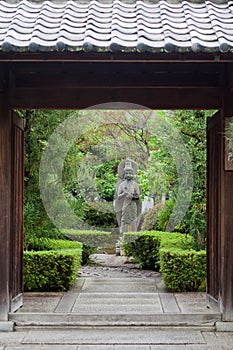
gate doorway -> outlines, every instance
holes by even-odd
[[[141,104],[153,109],[219,109],[220,111],[216,117],[219,122],[214,130],[209,126],[208,159],[209,172],[208,179],[209,188],[208,198],[208,292],[211,298],[218,302],[222,312],[224,320],[233,321],[233,305],[232,286],[233,258],[231,254],[233,243],[231,232],[232,224],[233,198],[230,194],[233,189],[233,173],[229,168],[225,169],[224,121],[226,117],[231,117],[233,112],[232,96],[233,72],[232,62],[229,58],[220,62],[213,61],[212,57],[189,60],[180,62],[178,57],[163,61],[159,59],[155,60],[152,55],[115,55],[113,60],[111,55],[90,56],[81,54],[73,55],[61,55],[57,57],[53,56],[46,62],[43,56],[33,56],[24,61],[20,58],[5,57],[0,63],[1,77],[0,135],[1,142],[0,153],[1,171],[0,175],[1,201],[2,218],[0,227],[1,259],[0,264],[1,268],[0,283],[2,287],[0,295],[0,316],[2,320],[6,320],[12,304],[20,305],[20,300],[22,280],[21,273],[14,270],[13,266],[21,266],[22,256],[22,250],[17,248],[12,242],[22,242],[22,187],[21,174],[23,158],[17,153],[22,151],[20,140],[21,131],[13,132],[12,109],[19,109],[47,108],[56,109],[78,109],[105,102],[121,102]],[[12,221],[16,225],[18,234],[13,234]],[[220,146],[220,151],[217,159],[213,156]],[[217,191],[213,177],[218,180]],[[16,175],[14,187],[12,180],[16,171]],[[218,219],[212,219],[218,211]],[[13,160],[17,157],[16,166]],[[17,142],[17,152],[14,148]]]

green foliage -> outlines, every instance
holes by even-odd
[[[213,115],[215,111],[207,111],[198,110],[194,111],[175,111],[174,115],[175,125],[180,131],[186,146],[187,147],[192,158],[194,181],[193,193],[190,206],[183,220],[176,229],[182,232],[191,234],[194,238],[195,242],[194,247],[196,249],[204,249],[206,240],[206,122],[207,118]]]
[[[206,122],[207,118],[213,114],[213,111],[182,111],[178,110],[173,112],[169,115],[162,116],[168,121],[167,125],[163,124],[163,118],[161,119],[162,123],[160,123],[161,128],[160,132],[156,132],[156,136],[152,134],[148,142],[150,153],[147,169],[141,176],[143,187],[150,193],[166,194],[172,201],[168,201],[165,208],[158,216],[158,225],[156,228],[160,230],[165,230],[177,196],[179,185],[179,181],[175,162],[165,147],[167,140],[172,139],[172,129],[176,128],[182,139],[189,153],[192,160],[193,175],[194,179],[193,194],[189,208],[182,221],[175,225],[175,231],[190,234],[194,237],[195,242],[194,249],[202,249],[205,247],[206,233]],[[181,155],[178,156],[185,162]],[[172,126],[169,131],[168,125]],[[148,184],[146,187],[146,180]]]
[[[96,252],[97,251],[97,247],[90,246],[84,243],[82,249],[82,265],[88,265],[86,264],[90,263],[90,255]]]
[[[39,249],[34,249],[34,247],[36,247],[39,241],[45,239],[55,239],[59,240],[64,238],[64,235],[57,229],[53,227],[50,229],[45,229],[35,230],[35,233],[33,230],[27,231],[25,232],[24,237],[24,249],[27,250],[41,250]],[[32,224],[33,222],[33,217],[32,219]]]
[[[139,263],[141,268],[144,269],[158,270],[160,266],[156,265],[159,260],[159,254],[160,238],[152,235],[142,235],[135,240],[130,243],[126,244],[124,244],[124,251],[127,257],[128,256],[133,256],[136,263]]]
[[[201,285],[205,280],[206,276],[206,251],[183,250],[175,248],[171,249],[163,248],[160,251],[160,258],[161,270],[164,282],[169,289],[174,292],[194,292],[198,290]]]
[[[160,244],[160,249],[164,248],[171,249],[176,248],[184,250],[188,250],[192,249],[193,242],[193,238],[191,235],[187,235],[179,233],[173,232],[175,233],[171,233],[165,232],[162,236]]]
[[[113,206],[108,202],[90,202],[87,207],[85,211],[85,222],[92,226],[96,227],[105,228],[116,228],[117,224],[116,215],[113,209]]]
[[[53,250],[58,250],[77,249],[82,249],[82,244],[83,243],[74,241],[66,240],[55,239],[43,238],[45,237],[41,238],[36,237],[32,243],[28,250],[32,251]]]
[[[107,161],[99,165],[96,172],[96,184],[97,190],[101,198],[107,201],[113,201],[115,192],[115,188],[117,177],[117,170],[118,160],[113,160]]]
[[[109,248],[114,247],[116,242],[119,237],[117,232],[96,231],[92,230],[87,231],[66,229],[68,230],[64,230],[64,234],[70,239],[81,242],[91,247],[96,247]]]
[[[76,278],[78,269],[81,264],[81,249],[70,249],[68,250],[60,250],[56,251],[52,250],[48,251],[37,251],[39,252],[31,251],[26,251],[24,254],[24,291],[52,291],[56,292],[61,291],[67,291],[74,282]]]
[[[24,213],[24,244],[25,250],[31,244],[36,237],[43,237],[61,239],[64,237],[60,231],[52,224],[45,211],[42,202],[39,197],[33,189],[30,194],[27,190],[25,194]]]
[[[66,291],[74,282],[77,276],[78,268],[80,267],[82,258],[82,243],[73,241],[42,238],[38,238],[36,237],[30,247],[31,251],[24,251],[24,291]]]
[[[175,202],[174,200],[168,200],[165,202],[164,209],[163,207],[161,211],[159,211],[157,221],[156,229],[163,231],[165,231],[169,221],[169,219],[174,208]]]
[[[26,248],[35,237],[44,237],[42,236],[57,238],[62,238],[62,234],[56,229],[50,220],[44,208],[39,191],[39,169],[41,156],[43,151],[47,145],[48,138],[58,125],[67,118],[71,111],[41,111],[39,110],[35,111],[22,111],[21,113],[25,121],[25,175],[25,195],[24,193],[25,201],[24,220],[25,242]]]
[[[146,269],[150,269],[154,270],[159,271],[160,263],[159,252],[160,248],[165,246],[171,247],[186,248],[191,247],[192,237],[188,236],[178,233],[172,233],[156,231],[145,231],[138,233],[125,233],[123,237],[123,243],[124,249],[126,256],[131,256],[135,258],[135,262],[139,263],[142,268]]]
[[[163,203],[157,203],[154,207],[147,212],[144,218],[141,229],[143,231],[145,231],[150,230],[148,231],[155,230],[157,227],[157,220],[159,212],[163,209],[165,204]]]
[[[147,232],[125,233],[123,238],[125,254],[128,256],[133,256],[136,262],[140,264],[142,268],[157,270],[161,272],[166,286],[173,291],[178,292],[186,292],[197,291],[201,285],[204,285],[206,274],[206,255],[205,251],[196,251],[192,250],[193,240],[192,236],[179,233],[174,233],[153,231]]]
[[[233,148],[233,123],[231,119],[233,118],[230,119],[230,120],[226,122],[225,136],[227,143],[226,141],[227,150],[231,152],[232,152]]]
[[[78,186],[74,186],[76,185],[74,183],[73,186],[69,189],[67,189],[64,191],[65,197],[66,198],[69,205],[73,211],[76,216],[81,220],[85,220],[86,209],[87,210],[88,210],[88,206],[85,202],[80,193],[79,191],[78,193]],[[76,194],[76,190],[78,194],[78,195],[74,194],[73,196],[74,190]]]
[[[194,249],[201,249],[205,246],[206,234],[206,126],[206,120],[214,111],[177,111],[169,113],[164,111],[153,113],[146,111],[117,111],[81,112],[77,112],[82,132],[77,137],[76,141],[69,150],[65,160],[62,183],[66,199],[74,213],[74,222],[69,222],[69,227],[76,228],[85,228],[81,221],[82,220],[95,227],[116,227],[114,212],[105,211],[105,203],[113,200],[115,188],[117,163],[123,158],[129,156],[140,164],[139,175],[139,182],[143,192],[142,197],[149,194],[155,195],[156,201],[160,201],[162,194],[166,194],[173,202],[168,201],[164,210],[159,213],[156,227],[148,218],[150,229],[155,229],[165,230],[177,195],[179,184],[176,165],[165,144],[173,138],[172,129],[176,128],[182,137],[192,159],[194,178],[194,186],[192,199],[188,210],[181,223],[176,225],[175,230],[182,233],[191,234],[195,239]],[[60,123],[70,116],[73,111],[27,111],[22,113],[25,120],[25,230],[26,246],[36,237],[42,237],[45,233],[46,237],[62,238],[51,222],[47,215],[40,198],[38,183],[39,167],[41,155],[47,144],[48,138]],[[62,204],[57,200],[55,209],[60,215],[59,219],[63,223],[66,212],[61,213]],[[56,183],[57,178],[51,178],[51,182]],[[56,160],[52,163],[56,169]],[[50,185],[48,190],[52,191]]]

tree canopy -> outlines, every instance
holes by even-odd
[[[52,232],[59,236],[59,232],[49,219],[45,210],[40,196],[39,185],[39,170],[41,157],[48,144],[49,138],[63,122],[63,129],[60,145],[63,141],[66,150],[72,135],[75,135],[75,140],[67,151],[62,171],[62,188],[66,199],[76,216],[92,226],[116,227],[116,223],[112,203],[114,199],[117,166],[121,159],[129,157],[136,161],[139,165],[139,176],[138,180],[143,191],[143,196],[150,196],[155,199],[155,203],[159,203],[163,194],[169,200],[160,214],[157,224],[160,229],[165,229],[179,193],[181,171],[187,161],[183,149],[180,145],[181,139],[190,156],[193,173],[193,190],[190,205],[184,218],[175,226],[175,230],[185,233],[190,233],[196,237],[196,242],[202,247],[205,242],[206,179],[206,119],[214,112],[198,111],[156,111],[146,110],[124,111],[24,111],[20,112],[25,121],[25,233],[37,235],[48,235]],[[56,161],[54,158],[49,165],[53,164],[55,175],[50,177],[51,183],[56,183]],[[179,170],[175,158],[183,159]],[[73,124],[69,124],[69,118],[73,118]],[[173,141],[179,136],[178,142]]]

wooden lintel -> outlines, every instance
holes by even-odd
[[[123,88],[127,87],[136,88],[153,88],[157,87],[161,88],[174,87],[216,87],[219,83],[219,79],[218,75],[212,74],[207,74],[196,72],[193,73],[189,72],[185,73],[169,72],[158,73],[150,72],[136,72],[130,73],[126,70],[114,72],[83,72],[79,73],[71,71],[70,73],[43,73],[34,74],[14,75],[16,87],[23,88],[39,88],[43,86],[54,88],[61,86],[64,88],[93,88],[97,87],[102,88],[106,87]]]
[[[57,87],[68,88],[116,88],[120,89],[127,88],[174,88],[185,87],[189,88],[194,87],[216,87],[219,85],[221,68],[219,64],[202,64],[194,63],[190,64],[180,63],[154,63],[150,62],[144,63],[117,63],[113,62],[109,63],[67,63],[63,64],[55,62],[51,63],[17,63],[11,65],[11,72],[16,88],[39,88],[43,87],[56,89]]]
[[[12,97],[11,104],[11,108],[34,109],[81,109],[90,107],[98,104],[110,102],[125,102],[139,104],[151,109],[216,109],[221,108],[221,93],[218,88],[170,88],[161,88],[147,89],[143,88],[133,89],[127,88],[121,89],[109,88],[69,89],[62,88],[52,89],[44,87],[37,89],[16,88]]]

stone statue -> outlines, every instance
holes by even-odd
[[[140,199],[141,191],[138,184],[136,179],[138,167],[136,163],[128,158],[120,163],[118,167],[118,180],[116,185],[115,202],[115,210],[120,231],[120,236],[125,232],[133,231],[137,231],[139,218],[141,211],[141,203]]]

